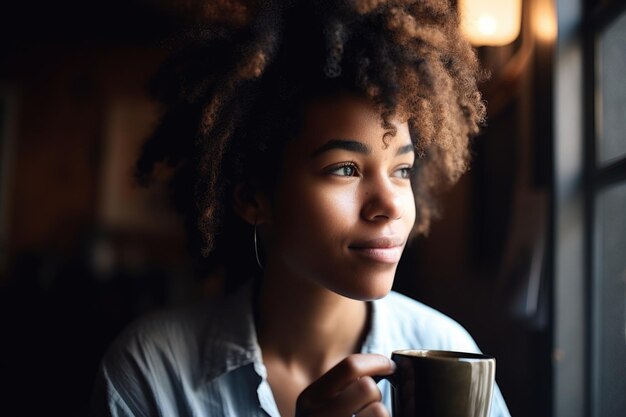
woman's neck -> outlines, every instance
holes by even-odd
[[[366,303],[341,296],[311,281],[273,273],[267,271],[262,279],[257,296],[257,333],[264,358],[279,361],[287,368],[306,375],[307,379],[316,379],[338,362],[350,354],[360,350],[368,324],[368,307]]]

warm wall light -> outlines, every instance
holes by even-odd
[[[557,22],[553,2],[543,1],[536,3],[532,10],[532,26],[537,37],[540,41],[547,42],[551,42],[555,40],[557,36]]]
[[[513,42],[519,35],[521,23],[522,0],[459,0],[458,4],[462,28],[465,35],[474,46],[502,46]]]

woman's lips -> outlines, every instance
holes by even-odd
[[[378,262],[389,263],[398,263],[402,254],[404,241],[405,240],[398,236],[385,236],[353,243],[349,248],[353,252]]]
[[[382,248],[355,248],[351,247],[350,250],[359,255],[366,257],[375,261],[386,263],[398,263],[402,254],[403,249],[400,245],[396,247]]]

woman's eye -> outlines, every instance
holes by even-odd
[[[396,175],[393,175],[399,178],[406,179],[410,179],[411,177],[412,172],[413,168],[411,167],[405,167],[401,168],[396,171]]]
[[[341,176],[353,176],[357,174],[357,169],[355,165],[353,164],[345,164],[331,169],[329,172],[330,173],[334,175]]]

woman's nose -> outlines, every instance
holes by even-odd
[[[403,215],[404,209],[404,200],[399,186],[392,183],[391,179],[387,178],[386,179],[377,181],[371,184],[364,192],[364,202],[362,210],[362,217],[368,221],[384,221],[400,219]]]

